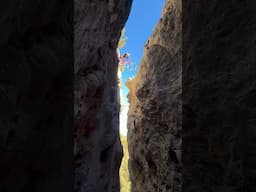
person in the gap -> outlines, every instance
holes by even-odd
[[[126,53],[122,55],[119,57],[119,66],[122,73],[124,70],[124,68],[126,64],[130,64],[129,57],[130,59],[130,53]]]

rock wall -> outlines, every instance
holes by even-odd
[[[84,192],[115,192],[119,191],[119,167],[121,163],[122,155],[122,150],[119,135],[119,90],[117,87],[117,72],[118,62],[116,49],[122,29],[130,11],[131,4],[132,0],[111,0],[107,1],[75,0],[75,105],[74,152],[75,184],[75,191]]]
[[[255,119],[256,113],[255,97],[256,87],[256,58],[255,54],[256,46],[255,40],[256,36],[256,1],[226,1],[182,0],[182,18],[181,15],[181,1],[167,0],[162,17],[145,47],[144,54],[138,74],[135,78],[127,82],[130,89],[129,97],[130,103],[128,126],[128,140],[130,156],[129,164],[132,186],[132,192],[181,191],[181,173],[182,175],[182,192],[199,191],[238,192],[243,191],[250,192],[255,191],[256,173],[255,167],[256,157],[255,149],[256,145]],[[182,139],[182,159],[181,156],[181,137]]]
[[[128,133],[129,155],[130,155],[129,164],[132,192],[160,192],[181,191],[181,120],[181,76],[182,70],[181,61],[182,57],[181,52],[181,0],[167,0],[163,10],[161,19],[155,28],[151,37],[145,46],[144,53],[137,76],[126,83],[130,90],[128,97],[130,104],[130,108],[128,114]]]
[[[0,10],[0,26],[1,30],[0,41],[0,157],[0,192],[23,192],[27,191],[42,192],[68,192],[72,191],[72,155],[73,99],[72,95],[73,89],[73,40],[72,36],[73,30],[73,1],[54,0],[50,1],[40,0],[36,1],[32,0],[23,1],[13,0],[11,1],[1,1]]]
[[[255,95],[256,91],[256,67],[255,63],[256,59],[256,32],[256,1],[241,1],[237,0],[229,1],[213,0],[215,1],[193,0],[183,0],[182,16],[183,30],[182,36],[183,44],[183,57],[182,66],[183,70],[182,81],[183,99],[182,115],[183,123],[182,134],[183,138],[182,147],[183,179],[183,186],[184,192],[197,191],[239,192],[242,191],[250,192],[255,191],[256,171],[255,167],[256,157],[255,149],[256,145],[255,119],[256,115]]]

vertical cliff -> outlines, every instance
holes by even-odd
[[[138,74],[135,78],[127,82],[130,89],[129,97],[130,103],[128,126],[128,140],[130,156],[129,162],[132,187],[132,192],[181,191],[181,172],[182,174],[182,192],[201,191],[207,192],[214,191],[223,192],[246,191],[250,192],[255,191],[256,172],[255,167],[256,154],[254,149],[256,145],[255,121],[256,111],[255,99],[256,85],[255,45],[256,14],[256,1],[226,1],[182,0],[182,22],[181,18],[181,1],[167,1],[162,16],[146,46]],[[181,135],[182,137],[182,171],[181,168]],[[182,89],[182,111],[181,108],[181,87]],[[181,129],[181,116],[182,118],[182,132]]]
[[[181,72],[182,74],[181,61],[182,57],[181,52],[181,1],[177,0],[167,0],[163,10],[161,19],[155,28],[151,37],[145,46],[144,53],[137,76],[133,79],[127,82],[127,85],[130,89],[129,97],[130,107],[128,114],[128,133],[129,153],[130,157],[129,162],[129,166],[131,178],[132,192],[152,192],[181,191],[181,97]]]
[[[84,192],[115,192],[119,191],[119,167],[121,163],[122,155],[122,150],[119,135],[119,90],[117,86],[117,70],[118,62],[116,50],[121,32],[130,10],[132,0],[111,0],[107,1],[75,0],[75,118],[74,141],[74,157],[75,179],[75,191]]]

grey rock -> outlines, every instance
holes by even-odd
[[[119,177],[119,169],[122,157],[122,149],[119,136],[119,109],[120,111],[119,91],[117,83],[117,71],[118,61],[116,49],[122,29],[130,11],[132,0],[105,1],[75,0],[75,44],[74,48],[75,52],[75,104],[74,108],[75,114],[74,145],[75,191],[80,192],[117,192],[120,190]]]

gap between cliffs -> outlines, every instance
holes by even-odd
[[[255,52],[255,15],[254,2],[236,0],[232,1],[213,1],[165,0],[165,4],[161,18],[144,48],[144,52],[137,75],[126,83],[130,90],[129,95],[128,129],[129,169],[131,184],[131,192],[181,192],[181,182],[185,191],[254,191],[252,179],[256,178],[255,173],[255,156],[248,144],[255,143],[255,134],[252,130],[255,110],[250,110],[250,102],[254,100],[255,86],[255,57],[251,54]],[[84,192],[120,192],[119,171],[123,153],[120,140],[119,125],[120,99],[117,76],[118,66],[118,60],[116,51],[121,32],[128,17],[132,2],[131,0],[111,0],[105,1],[75,0],[75,118],[74,143],[75,191]],[[135,30],[143,30],[142,26]],[[181,23],[181,8],[183,13]],[[183,153],[181,159],[181,149]]]
[[[181,81],[180,26],[180,4],[173,1],[166,1],[162,12],[161,18],[158,17],[156,23],[152,24],[150,29],[146,29],[147,24],[142,30],[149,30],[150,38],[141,45],[141,51],[144,46],[144,53],[138,62],[140,62],[139,70],[132,74],[128,69],[129,65],[133,60],[133,47],[128,44],[136,37],[129,36],[131,22],[124,27],[127,32],[128,42],[124,29],[118,45],[119,68],[118,73],[121,103],[120,128],[124,155],[120,170],[121,192],[152,191],[168,191],[174,188],[179,189],[181,181],[180,172],[175,171],[171,171],[171,167],[180,168],[181,138],[179,135],[180,127],[171,126],[170,122],[172,113],[176,113],[173,122],[179,123],[181,112],[180,107]],[[126,85],[129,88],[128,101],[126,104],[123,92]],[[175,143],[170,143],[171,137],[173,137],[172,131],[176,131]],[[124,127],[128,129],[127,135],[122,136]],[[127,52],[131,50],[130,57],[125,57]],[[171,110],[171,105],[176,104],[176,107]],[[125,110],[125,106],[129,106],[129,112]],[[148,14],[154,14],[157,10],[152,11]],[[148,20],[143,22],[149,22],[150,18],[148,15]],[[177,92],[169,97],[172,92]],[[127,136],[128,142],[126,141]],[[133,76],[128,75],[133,74]]]

